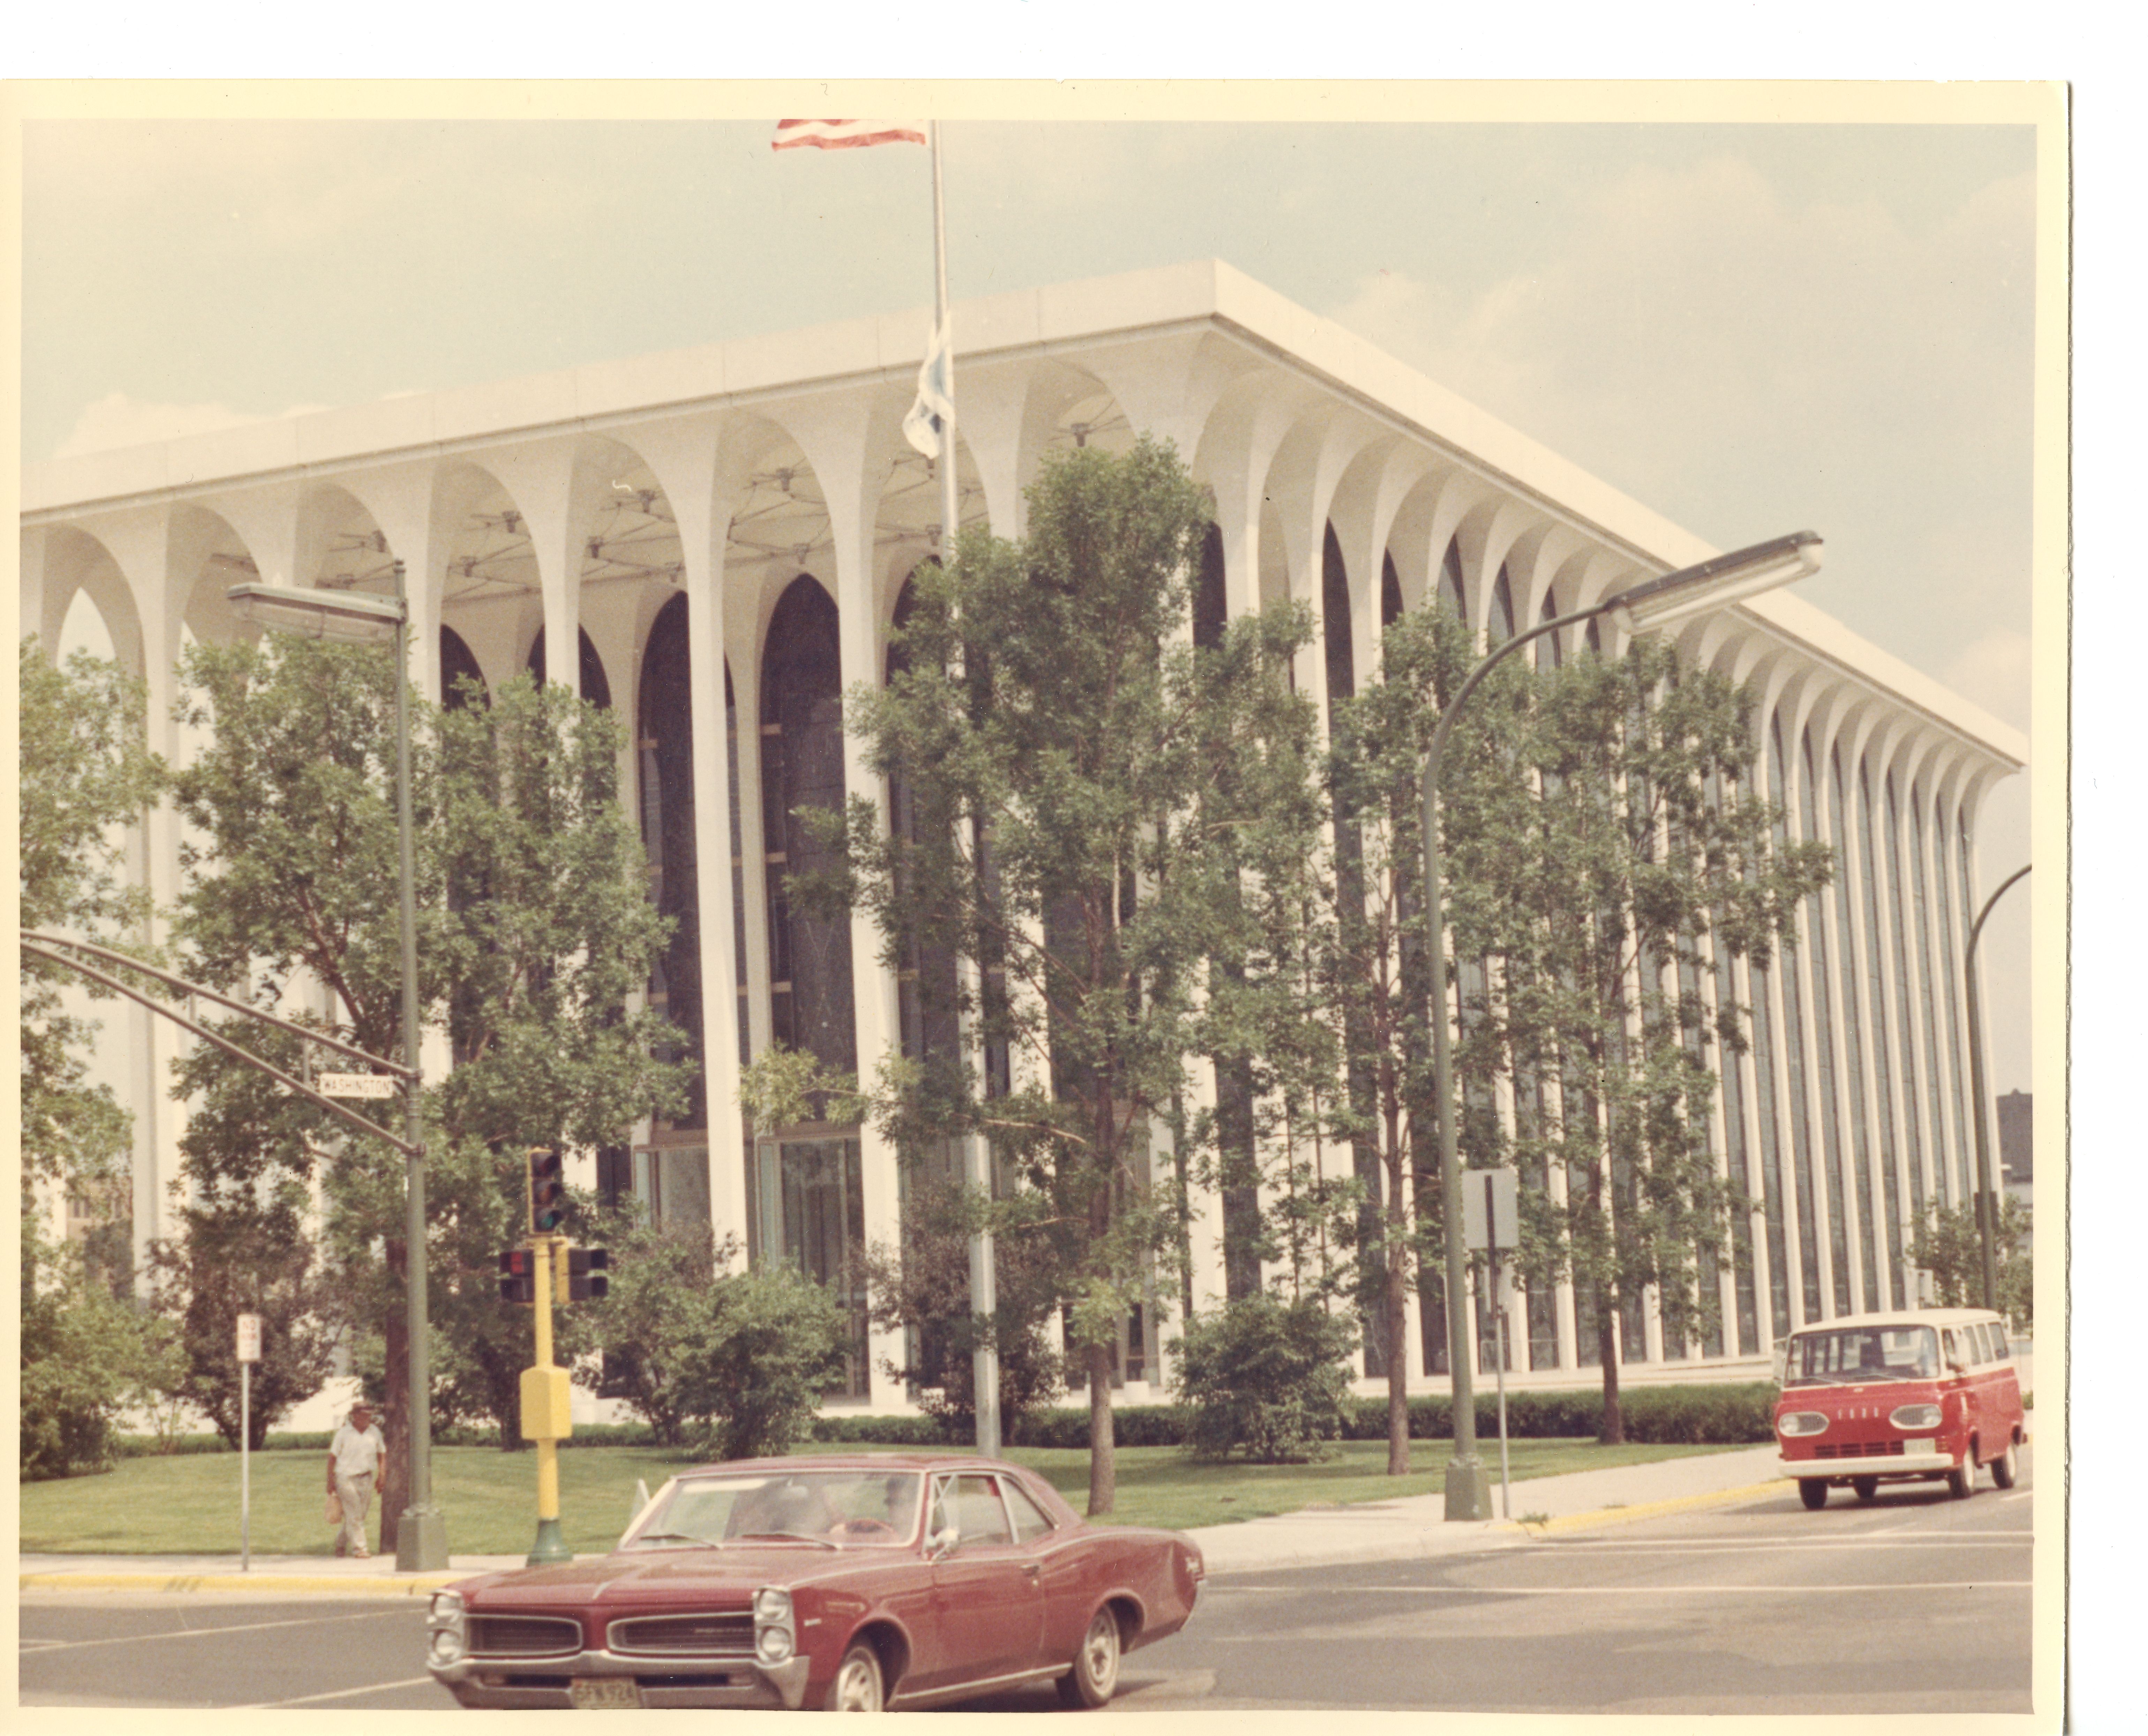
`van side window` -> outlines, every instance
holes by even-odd
[[[1949,1327],[1943,1330],[1944,1359],[1950,1364],[1966,1364],[1970,1359],[1966,1353],[1961,1334],[1955,1328]]]

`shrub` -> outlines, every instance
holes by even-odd
[[[1322,1456],[1327,1442],[1341,1436],[1350,1375],[1343,1360],[1350,1348],[1350,1325],[1311,1298],[1287,1303],[1266,1291],[1232,1301],[1217,1313],[1191,1319],[1182,1342],[1175,1385],[1188,1411],[1184,1445],[1197,1458],[1212,1460],[1239,1456],[1259,1463],[1299,1463]]]
[[[118,1455],[118,1417],[178,1377],[184,1362],[168,1327],[127,1300],[119,1299],[86,1269],[77,1250],[47,1248],[26,1214],[23,1227],[23,1275],[22,1299],[19,1476],[26,1481],[73,1476],[108,1469]]]
[[[690,1349],[687,1399],[690,1412],[707,1419],[707,1435],[715,1458],[730,1459],[780,1454],[810,1434],[821,1394],[843,1375],[849,1321],[829,1291],[785,1265],[771,1269],[720,1277],[711,1288],[705,1325]]]

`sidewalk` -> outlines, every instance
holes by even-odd
[[[1358,1505],[1321,1508],[1192,1532],[1212,1573],[1223,1574],[1292,1567],[1408,1558],[1525,1543],[1532,1536],[1615,1523],[1723,1503],[1764,1491],[1774,1480],[1775,1447],[1760,1447],[1530,1480],[1512,1485],[1513,1523],[1502,1520],[1448,1523],[1440,1493]],[[447,1572],[397,1573],[392,1559],[256,1556],[249,1573],[241,1573],[236,1555],[187,1557],[46,1555],[21,1556],[18,1579],[21,1590],[239,1593],[270,1596],[419,1596],[474,1573],[521,1568],[521,1556],[452,1556]],[[1412,1448],[1427,1464],[1443,1463],[1448,1443],[1425,1440]],[[1490,1453],[1493,1512],[1501,1510],[1495,1442]],[[1525,1528],[1518,1518],[1542,1514],[1545,1522]]]

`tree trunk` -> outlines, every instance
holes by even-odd
[[[1600,1362],[1603,1372],[1603,1418],[1598,1437],[1601,1444],[1619,1445],[1624,1440],[1619,1392],[1619,1371],[1616,1339],[1614,1300],[1608,1286],[1599,1290],[1598,1302],[1598,1334]]]
[[[393,1554],[397,1544],[400,1515],[409,1503],[410,1419],[408,1405],[409,1344],[407,1322],[399,1312],[384,1325],[384,1372],[386,1387],[382,1417],[385,1453],[376,1493],[379,1517],[379,1553]],[[391,1249],[391,1265],[398,1263]]]
[[[1115,1442],[1111,1396],[1111,1347],[1100,1342],[1087,1346],[1086,1353],[1090,1393],[1090,1483],[1087,1516],[1097,1517],[1112,1513],[1116,1497]]]
[[[1402,1476],[1409,1473],[1410,1462],[1408,1402],[1408,1347],[1406,1344],[1405,1262],[1391,1253],[1385,1277],[1383,1303],[1383,1340],[1386,1349],[1388,1397],[1388,1475]]]

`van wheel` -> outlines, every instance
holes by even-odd
[[[1824,1507],[1828,1498],[1829,1487],[1825,1480],[1814,1478],[1799,1480],[1799,1496],[1804,1508],[1809,1510],[1819,1510]]]
[[[1857,1498],[1860,1503],[1869,1503],[1875,1500],[1879,1485],[1877,1478],[1860,1477],[1852,1479],[1852,1487]]]
[[[2003,1453],[1990,1463],[1995,1487],[2002,1490],[2013,1488],[2017,1480],[2018,1463],[2017,1448],[2010,1439]]]
[[[1973,1458],[1966,1458],[1961,1468],[1948,1471],[1945,1480],[1950,1497],[1957,1499],[1965,1499],[1971,1494],[1974,1486],[1975,1463]]]

